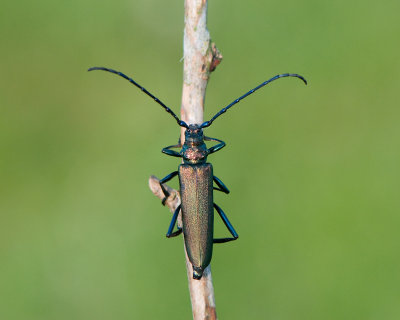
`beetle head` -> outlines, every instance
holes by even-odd
[[[192,146],[196,146],[200,145],[205,142],[204,141],[204,137],[202,128],[197,124],[190,124],[185,131],[185,143],[187,143],[191,145]]]

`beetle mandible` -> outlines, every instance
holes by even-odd
[[[163,148],[162,152],[167,155],[182,158],[183,162],[178,169],[160,180],[160,185],[165,197],[162,201],[163,206],[169,195],[163,185],[174,177],[179,176],[181,203],[175,210],[167,233],[167,238],[178,236],[183,231],[187,253],[193,268],[193,279],[201,279],[204,270],[211,262],[213,243],[223,243],[238,239],[238,235],[234,228],[221,208],[213,202],[213,190],[229,193],[228,189],[220,179],[213,175],[213,168],[211,164],[206,162],[207,156],[222,149],[226,144],[221,140],[204,136],[203,129],[209,127],[213,121],[243,99],[274,80],[285,77],[295,77],[300,79],[307,85],[306,79],[300,75],[287,73],[277,75],[259,85],[238,98],[222,109],[209,120],[201,124],[188,124],[184,121],[179,119],[173,111],[160,100],[131,78],[120,72],[112,69],[101,67],[93,67],[87,71],[101,70],[113,73],[129,81],[153,99],[174,117],[180,127],[185,127],[185,140],[183,146],[181,143]],[[215,209],[233,237],[213,239],[214,210]],[[182,210],[182,229],[178,226],[176,231],[174,231],[178,215]],[[205,141],[218,142],[214,146],[207,148]],[[175,148],[181,148],[179,152],[170,149]],[[214,181],[217,187],[212,186]]]

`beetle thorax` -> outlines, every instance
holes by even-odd
[[[208,150],[204,141],[203,130],[198,126],[200,125],[195,125],[191,124],[185,131],[185,141],[181,151],[185,163],[194,164],[199,164],[205,162],[208,154]]]

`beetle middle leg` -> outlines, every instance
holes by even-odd
[[[165,197],[163,198],[162,203],[165,207],[165,203],[167,199],[170,195],[170,193],[164,188],[163,184],[169,181],[177,175],[178,175],[178,171],[175,171],[169,174],[165,177],[159,181],[160,185],[161,188],[163,192]]]
[[[213,179],[216,184],[217,184],[218,188],[216,187],[212,188],[215,190],[223,192],[227,194],[231,193],[230,192],[229,190],[221,180],[215,176],[213,176]]]
[[[173,232],[173,230],[175,226],[177,219],[179,213],[181,208],[181,205],[179,205],[176,209],[172,218],[168,231],[166,235],[167,238],[178,236],[181,232],[182,234],[182,227],[181,229],[178,225],[177,230],[178,231]]]
[[[232,225],[223,211],[219,206],[214,203],[214,207],[217,211],[224,223],[227,228],[233,237],[231,238],[218,238],[213,240],[214,243],[223,243],[231,241],[238,239],[238,235]]]

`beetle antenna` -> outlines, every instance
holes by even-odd
[[[179,126],[187,128],[189,128],[189,126],[183,121],[179,119],[175,113],[160,100],[132,79],[121,72],[112,69],[101,67],[93,67],[88,69],[88,71],[99,70],[101,70],[113,73],[120,76],[125,79],[127,80],[134,85],[151,98],[160,105],[169,113],[174,117],[177,122]]]
[[[211,120],[205,122],[199,127],[201,128],[205,128],[210,126],[214,120],[227,111],[228,109],[259,89],[263,87],[269,83],[276,80],[280,78],[289,77],[296,77],[300,79],[307,85],[307,82],[305,78],[300,75],[296,74],[292,74],[286,73],[287,74],[283,74],[277,75],[266,81],[254,88],[235,100],[231,103],[218,112],[215,116],[211,118]]]

